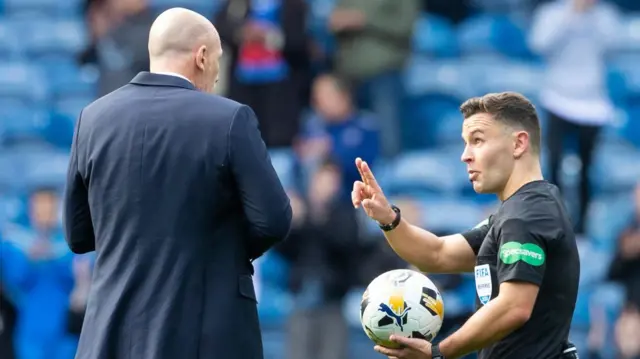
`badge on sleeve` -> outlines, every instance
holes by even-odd
[[[475,267],[475,281],[477,294],[480,301],[482,305],[486,305],[490,301],[492,293],[492,284],[491,277],[490,268],[489,264],[483,264]]]
[[[519,260],[533,266],[540,266],[545,263],[546,256],[544,250],[539,246],[533,243],[526,243],[522,244],[517,242],[509,242],[501,245],[499,252],[499,257],[502,262],[508,265],[517,263]]]

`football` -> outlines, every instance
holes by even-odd
[[[373,280],[364,292],[361,303],[360,317],[363,328],[367,336],[378,345],[390,348],[398,348],[397,344],[388,340],[392,334],[432,341],[436,336],[441,328],[444,316],[444,304],[441,294],[432,281],[425,275],[415,271],[406,269],[399,269],[384,273]]]

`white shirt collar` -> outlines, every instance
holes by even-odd
[[[191,81],[184,76],[180,74],[172,72],[154,72],[157,74],[171,76],[178,77],[183,79],[191,83],[192,83]]]

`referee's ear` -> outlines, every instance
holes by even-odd
[[[514,158],[518,159],[522,157],[526,153],[530,151],[530,137],[527,131],[522,130],[514,132],[513,153]]]

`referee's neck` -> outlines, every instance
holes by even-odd
[[[500,201],[506,200],[522,187],[530,182],[542,180],[544,179],[539,161],[532,164],[517,164],[513,171],[502,192],[497,194]]]

